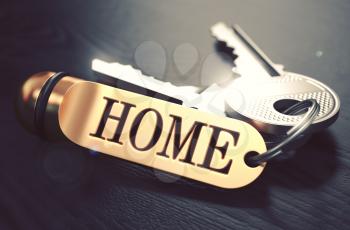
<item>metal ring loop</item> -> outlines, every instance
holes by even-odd
[[[44,137],[44,124],[46,108],[49,100],[49,98],[54,88],[59,81],[64,77],[68,75],[67,73],[63,72],[59,72],[54,74],[48,79],[46,81],[42,87],[40,91],[39,95],[36,101],[34,109],[34,125],[38,134],[42,137]]]
[[[248,163],[254,167],[262,164],[281,154],[285,150],[287,146],[307,129],[312,123],[314,121],[320,110],[320,106],[315,99],[307,99],[292,106],[285,111],[284,112],[290,115],[295,115],[309,107],[309,109],[303,117],[298,123],[298,124],[291,128],[287,133],[285,139],[275,146],[264,153],[257,155],[252,156],[247,159]]]

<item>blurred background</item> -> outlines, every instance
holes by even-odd
[[[0,229],[248,229],[347,229],[349,224],[350,198],[349,118],[350,31],[350,2],[346,0],[281,0],[213,1],[115,0],[93,1],[72,0],[50,1],[39,0],[25,1],[12,0],[0,2],[0,101],[1,105],[0,126]],[[270,163],[261,176],[252,184],[240,190],[222,190],[170,175],[87,150],[69,143],[57,143],[44,141],[24,129],[16,119],[14,103],[19,88],[29,75],[44,70],[65,71],[84,79],[97,80],[90,68],[92,59],[97,58],[131,65],[150,75],[180,85],[190,84],[202,87],[230,77],[234,56],[229,49],[216,42],[209,32],[210,27],[218,21],[240,25],[268,55],[274,62],[284,64],[287,70],[311,76],[327,84],[337,92],[342,102],[340,116],[337,122],[327,130],[316,134],[302,147],[298,149],[294,158]]]

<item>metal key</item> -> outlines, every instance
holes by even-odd
[[[213,84],[202,92],[200,88],[192,86],[175,86],[168,82],[163,82],[152,77],[143,75],[140,70],[137,70],[130,66],[122,65],[118,63],[109,63],[96,59],[92,63],[92,69],[97,72],[113,78],[119,80],[125,81],[138,86],[155,91],[173,98],[179,99],[184,106],[197,108],[203,111],[214,113],[223,116],[228,116],[244,120],[250,123],[261,131],[272,134],[279,134],[284,133],[297,123],[302,116],[292,116],[283,114],[277,111],[276,107],[280,106],[282,110],[291,106],[292,99],[299,101],[311,98],[316,99],[321,106],[321,111],[317,118],[312,126],[314,128],[321,128],[326,127],[331,124],[336,120],[340,105],[339,99],[335,93],[329,87],[314,79],[298,74],[283,71],[283,66],[272,63],[269,59],[237,25],[234,29],[228,27],[221,22],[212,27],[212,33],[218,40],[226,42],[228,46],[234,48],[235,53],[240,56],[235,60],[236,65],[235,72],[240,74],[242,77],[236,79],[232,79],[223,86]]]
[[[127,82],[133,85],[139,86],[140,88],[145,90],[147,89],[169,97],[168,101],[181,104],[185,106],[195,108],[207,112],[213,113],[222,116],[233,116],[240,119],[244,119],[246,118],[236,114],[228,114],[225,110],[227,107],[226,102],[234,99],[236,102],[240,102],[239,109],[245,106],[246,95],[241,93],[241,89],[242,85],[237,83],[242,78],[234,79],[227,83],[225,87],[214,84],[202,91],[199,87],[191,86],[176,86],[168,82],[164,82],[153,77],[149,76],[143,75],[141,71],[136,69],[129,65],[123,65],[117,62],[111,63],[105,62],[96,58],[92,63],[92,69],[103,76],[102,82],[105,83],[109,82],[113,86],[125,89],[130,90],[129,86],[125,87],[125,85],[120,85],[120,82]],[[260,131],[266,131],[260,126],[256,125],[257,123],[252,122],[251,124],[255,126]],[[138,88],[135,92],[147,95],[146,93],[140,92]],[[153,96],[160,99],[164,99],[164,97],[159,97],[156,95]],[[229,107],[227,111],[231,111]]]
[[[159,99],[165,99],[164,95],[169,97],[167,101],[171,102],[181,104],[187,107],[195,108],[207,112],[213,113],[222,116],[226,116],[224,102],[225,102],[224,91],[215,84],[205,90],[195,86],[176,86],[170,83],[159,80],[151,76],[144,75],[140,70],[136,69],[129,65],[123,65],[117,62],[109,63],[95,58],[92,62],[92,70],[100,75],[100,79],[104,84],[108,84],[114,87],[120,88],[142,94],[147,95],[142,89],[157,92],[164,96],[152,95],[152,96]],[[139,86],[138,90],[133,90],[133,85]],[[132,85],[122,85],[124,81]],[[221,89],[218,92],[217,89]],[[203,91],[203,93],[199,92]]]
[[[225,100],[225,111],[228,116],[242,119],[250,123],[261,131],[272,134],[280,134],[284,133],[298,122],[302,115],[290,116],[280,112],[297,101],[301,101],[307,99],[315,99],[319,103],[321,110],[311,127],[311,130],[316,130],[327,127],[335,121],[339,112],[340,106],[340,102],[339,98],[334,91],[324,84],[312,78],[299,74],[284,71],[283,66],[275,64],[266,56],[239,26],[229,27],[222,23],[218,23],[211,28],[212,35],[218,40],[227,44],[227,46],[234,49],[234,53],[238,56],[235,62],[236,66],[233,70],[241,76],[234,80],[224,89],[219,86],[211,86],[208,90],[219,96],[217,100],[213,100],[213,104],[217,104]]]
[[[112,86],[117,87],[122,83],[120,81],[129,83],[141,87],[134,92],[140,93],[140,88],[151,90],[160,94],[165,95],[176,100],[180,100],[180,104],[188,107],[192,107],[197,104],[200,99],[200,95],[196,92],[200,91],[200,88],[193,86],[176,86],[169,82],[165,82],[157,79],[151,76],[147,76],[143,74],[140,70],[136,69],[129,65],[124,65],[116,62],[110,63],[97,59],[92,60],[92,70],[102,75],[103,76],[107,77],[102,80],[109,81],[107,80],[112,79]],[[119,87],[129,90],[127,85],[127,87]],[[168,101],[174,101],[173,99]]]

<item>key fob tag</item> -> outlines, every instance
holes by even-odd
[[[223,188],[237,188],[247,185],[256,179],[264,169],[265,164],[254,167],[248,166],[245,162],[245,156],[249,153],[254,152],[260,154],[266,151],[264,140],[257,130],[247,123],[239,120],[218,116],[154,98],[101,84],[83,81],[75,84],[67,91],[59,108],[59,122],[61,130],[67,138],[78,145],[123,159]]]

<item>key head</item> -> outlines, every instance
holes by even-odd
[[[256,79],[242,77],[235,80],[231,87],[228,91],[225,102],[225,111],[227,116],[242,119],[248,122],[254,126],[259,130],[270,134],[279,135],[284,134],[300,120],[303,115],[287,115],[282,112],[295,103],[307,99],[315,99],[320,105],[320,112],[311,126],[311,131],[316,131],[320,129],[325,128],[332,124],[337,118],[340,107],[340,100],[336,93],[330,88],[324,84],[312,78],[298,74],[289,72],[285,72],[283,76],[270,78]]]

